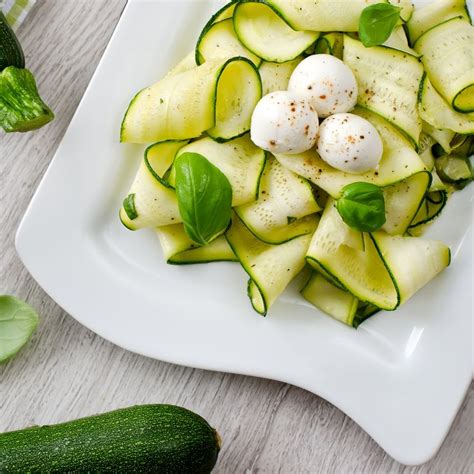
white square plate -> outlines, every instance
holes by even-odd
[[[203,24],[218,5],[216,1],[130,0],[108,47],[56,155],[26,213],[17,235],[16,246],[25,265],[48,294],[78,321],[119,346],[161,360],[194,367],[270,378],[300,386],[329,400],[356,421],[395,459],[408,465],[426,462],[438,449],[463,398],[471,378],[472,244],[470,189],[466,189],[451,200],[442,218],[435,225],[431,233],[452,245],[452,266],[399,310],[372,318],[356,331],[326,317],[303,302],[294,284],[274,306],[266,319],[258,316],[251,308],[246,293],[246,275],[237,264],[225,263],[179,267],[165,265],[153,231],[129,232],[120,224],[117,213],[141,157],[143,147],[119,144],[118,135],[122,115],[133,93],[158,79],[191,49]]]

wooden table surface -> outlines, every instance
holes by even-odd
[[[91,77],[125,5],[126,0],[39,0],[20,29],[19,36],[25,50],[28,67],[35,73],[43,96],[55,111],[57,118],[52,124],[32,134],[0,135],[0,293],[14,294],[26,300],[38,310],[41,316],[41,325],[30,343],[14,360],[0,367],[0,432],[36,424],[49,424],[140,403],[161,402],[183,405],[201,414],[221,432],[224,443],[216,470],[220,473],[255,472],[376,473],[400,472],[427,473],[474,473],[474,394],[473,385],[444,443],[434,459],[422,466],[406,467],[395,462],[356,424],[331,404],[308,392],[286,384],[253,378],[191,369],[160,362],[127,352],[102,339],[76,322],[51,300],[26,271],[15,252],[14,239],[17,226],[65,131]]]

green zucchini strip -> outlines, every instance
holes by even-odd
[[[266,243],[278,244],[304,234],[313,233],[317,224],[316,218],[302,219],[321,210],[314,197],[311,186],[307,181],[285,168],[273,157],[269,155],[261,178],[259,196],[257,201],[236,207],[235,211],[242,221],[255,236]]]
[[[264,96],[272,92],[277,91],[287,90],[290,77],[297,65],[303,60],[303,56],[299,56],[293,60],[282,63],[262,62],[259,68],[259,72],[261,77],[263,90],[262,95]]]
[[[165,260],[171,264],[187,264],[206,263],[218,261],[238,261],[224,236],[219,237],[206,246],[199,246],[188,237],[182,224],[175,224],[156,228],[156,231],[161,244]]]
[[[322,0],[259,0],[264,4],[269,6],[295,30],[327,32],[337,31],[348,32],[354,32],[358,31],[360,14],[364,8],[371,4],[378,3],[386,3],[386,0],[352,0],[348,1]]]
[[[419,112],[422,119],[436,129],[447,129],[462,134],[474,134],[474,113],[461,113],[454,110],[448,104],[435,89],[428,78],[425,76],[420,93]]]
[[[454,138],[456,134],[454,131],[447,129],[442,129],[436,128],[427,122],[423,121],[423,132],[433,138],[443,149],[447,153],[451,153],[451,143]]]
[[[465,0],[444,0],[440,1],[434,1],[421,8],[416,8],[407,24],[407,30],[410,42],[413,45],[419,37],[432,27],[452,18],[461,16],[468,21],[470,20],[467,10]]]
[[[175,192],[162,177],[171,165],[179,149],[186,145],[188,141],[166,141],[151,145],[146,149],[144,158],[141,162],[135,178],[128,194],[120,211],[120,218],[123,224],[132,231],[142,228],[150,228],[182,222],[179,211]]]
[[[318,270],[322,268],[330,275],[332,282],[336,281],[339,288],[347,290],[360,300],[382,309],[393,310],[408,299],[447,266],[450,261],[450,250],[443,242],[400,236],[392,236],[382,231],[364,235],[365,241],[364,250],[357,250],[340,242],[335,236],[334,228],[343,229],[344,224],[332,202],[329,201],[310,245],[306,260]]]
[[[416,215],[430,186],[431,176],[426,170],[422,172],[417,173],[395,185],[389,186],[383,188],[385,203],[386,217],[386,221],[382,228],[387,233],[393,235],[401,235],[405,233]]]
[[[247,1],[236,4],[233,19],[235,31],[241,43],[250,51],[267,61],[281,63],[294,59],[301,54],[315,42],[320,34],[313,31],[296,31],[290,27],[279,13],[272,8],[271,4],[260,3],[259,1]]]
[[[257,239],[242,222],[238,216],[234,214],[232,225],[226,234],[226,238],[242,266],[249,276],[248,294],[254,309],[264,317],[271,306],[291,281],[303,268],[305,264],[305,257],[312,235],[303,235],[280,245],[267,244]]]
[[[370,235],[375,244],[380,255],[392,276],[400,296],[400,304],[406,302],[409,298],[430,281],[446,267],[450,264],[450,249],[442,242],[411,237],[390,236],[383,232],[376,232]]]
[[[198,153],[205,157],[214,165],[222,171],[229,181],[233,190],[232,205],[237,206],[254,201],[258,198],[261,176],[265,166],[266,156],[264,151],[254,145],[247,134],[239,138],[223,143],[219,143],[207,137],[195,141],[180,149],[177,156],[187,152]],[[172,167],[168,180],[171,185],[174,185],[175,173]]]
[[[367,48],[359,41],[345,34],[344,39],[344,61],[353,71],[358,84],[358,104],[363,107],[380,115],[397,127],[408,137],[416,148],[418,146],[422,123],[417,110],[418,94],[421,80],[423,76],[423,67],[418,58],[405,52],[382,46]]]
[[[340,235],[348,232],[348,227],[342,220],[332,201],[329,200],[318,227],[311,242],[306,258],[309,264],[317,270],[322,268],[330,275],[332,280],[337,282],[339,287],[348,291],[360,300],[371,303],[380,308],[388,310],[392,310],[396,308],[399,302],[398,293],[390,275],[373,242],[364,232],[364,249],[358,249],[347,245],[341,240]]]
[[[463,17],[456,17],[435,26],[428,30],[421,36],[417,40],[413,47],[422,55],[422,62],[432,85],[453,109],[463,113],[474,112],[474,57],[473,53],[474,37],[474,27]]]
[[[239,40],[235,33],[232,17],[210,25],[208,29],[204,29],[199,38],[197,43],[195,56],[197,64],[202,64],[208,60],[213,60],[222,58],[226,59],[238,56],[245,57],[252,61],[258,67],[262,60],[246,48]]]
[[[435,218],[439,216],[444,208],[447,202],[447,191],[431,191],[426,197],[423,203],[410,225],[409,230],[410,234],[412,232],[413,228],[432,222]]]
[[[419,53],[418,53],[413,49],[409,46],[408,40],[403,26],[399,25],[394,29],[392,33],[388,39],[383,45],[383,46],[398,50],[398,51],[405,52],[413,56],[419,57]]]
[[[252,62],[246,58],[237,57],[226,60],[207,61],[203,65],[174,74],[165,76],[162,80],[138,93],[132,100],[125,114],[121,129],[121,142],[146,143],[176,139],[188,139],[198,137],[205,131],[218,140],[228,140],[249,131],[252,112],[261,96],[261,81],[257,70]],[[189,66],[189,60],[186,60],[185,67]]]
[[[382,186],[393,185],[415,174],[426,170],[424,164],[405,137],[395,127],[378,115],[359,107],[353,113],[362,116],[371,122],[378,131],[382,139],[384,149],[382,159],[377,170],[357,175],[342,172],[330,166],[313,150],[301,154],[289,155],[277,154],[276,157],[281,164],[297,174],[313,182],[333,197],[338,198],[344,186],[358,181],[370,182]]]
[[[310,278],[301,292],[302,296],[308,301],[316,307],[333,318],[349,326],[353,326],[353,322],[358,308],[358,300],[350,293],[340,289],[333,285],[317,272],[313,272]]]

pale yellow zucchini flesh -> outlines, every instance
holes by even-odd
[[[226,237],[233,251],[244,269],[250,277],[248,288],[248,292],[253,308],[264,317],[271,306],[288,285],[305,266],[305,257],[312,235],[302,235],[280,245],[273,245],[262,242],[253,235],[242,222],[238,216],[234,214],[231,227],[226,233]]]
[[[269,155],[261,179],[258,200],[235,208],[235,211],[250,231],[261,240],[270,243],[276,244],[284,242],[303,234],[313,233],[316,226],[315,218],[302,219],[321,210],[315,199],[310,183],[282,166],[273,156]]]
[[[418,145],[422,125],[417,110],[418,93],[421,80],[423,76],[423,67],[418,58],[406,52],[400,51],[382,46],[367,48],[359,41],[345,34],[344,41],[344,61],[353,71],[358,84],[358,104],[363,107],[378,114],[397,127],[410,139],[414,146]]]
[[[421,54],[421,58],[428,77],[432,85],[436,90],[453,109],[463,113],[474,112],[474,56],[473,52],[474,38],[474,28],[469,21],[462,17],[456,17],[432,27],[415,41],[414,48]]]
[[[199,66],[172,75],[168,75],[155,84],[140,91],[132,100],[125,114],[121,129],[121,142],[146,143],[159,141],[189,139],[198,137],[207,130],[215,139],[227,140],[249,131],[252,112],[261,95],[261,82],[258,71],[250,60],[238,57],[225,60],[221,59],[211,60]]]
[[[167,141],[157,143],[147,148],[129,192],[127,196],[133,196],[132,200],[137,215],[131,215],[124,205],[120,210],[120,218],[123,224],[132,231],[142,228],[152,228],[181,222],[175,190],[162,178],[171,165],[177,153],[188,141]]]
[[[200,246],[191,240],[187,235],[182,224],[176,224],[156,228],[156,232],[159,238],[162,248],[164,257],[168,264],[186,264],[207,263],[219,261],[238,261],[224,236],[222,236],[215,239],[209,244],[205,246]]]
[[[266,61],[281,63],[295,59],[313,44],[320,34],[314,31],[296,31],[290,27],[280,15],[268,3],[251,2],[238,3],[235,9],[233,19],[235,31],[242,44],[249,50]]]
[[[258,196],[261,177],[265,165],[266,157],[265,152],[253,144],[250,139],[248,133],[246,135],[224,143],[219,143],[207,137],[195,141],[180,149],[177,156],[187,153],[197,153],[202,155],[222,172],[228,179],[233,191],[232,202],[232,206],[239,206],[256,200]],[[174,168],[172,168],[168,181],[173,186],[175,177]]]

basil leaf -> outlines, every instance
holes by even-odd
[[[342,194],[336,205],[338,211],[344,222],[350,227],[363,232],[372,232],[381,228],[386,221],[384,196],[381,188],[371,183],[357,182],[346,186],[342,189]]]
[[[180,214],[182,218],[187,235],[198,244],[205,245],[209,243],[227,229],[231,218],[232,188],[226,176],[203,156],[196,153],[184,153],[176,159],[174,164],[175,172],[175,186]]]
[[[38,316],[34,309],[24,302],[12,296],[4,295],[0,295],[0,362],[5,361],[15,355],[26,343],[36,328],[39,320]]]
[[[388,39],[396,25],[400,17],[401,8],[392,5],[387,3],[379,3],[364,8],[361,14],[359,22],[359,37],[364,46],[369,47],[382,44]]]

